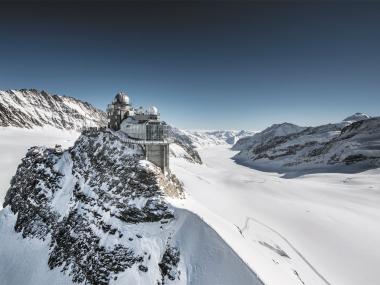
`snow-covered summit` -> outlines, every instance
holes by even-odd
[[[3,283],[9,285],[30,284],[91,284],[95,285],[120,284],[232,284],[235,280],[239,284],[262,284],[257,277],[210,227],[194,214],[172,207],[165,197],[183,198],[182,186],[172,174],[162,174],[157,167],[145,160],[140,146],[130,144],[117,132],[92,130],[83,133],[72,148],[64,151],[60,148],[32,147],[20,164],[5,198],[4,209],[0,211],[0,244],[7,245],[0,247],[0,275]]]
[[[353,122],[363,120],[369,119],[371,117],[363,113],[358,112],[344,119],[343,121]]]
[[[47,126],[52,126],[61,129],[74,129],[78,130],[84,127],[97,127],[106,125],[106,117],[105,113],[86,102],[67,96],[52,95],[44,91],[40,91],[33,89],[23,89],[17,90],[0,91],[0,126],[6,127],[11,126],[23,128],[29,128]]]

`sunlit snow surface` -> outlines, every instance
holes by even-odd
[[[237,164],[231,159],[237,152],[230,150],[228,146],[223,145],[198,150],[205,165],[190,163],[181,158],[171,158],[171,170],[184,182],[187,194],[186,200],[171,200],[174,205],[188,209],[197,214],[208,223],[259,276],[267,284],[380,284],[380,278],[377,272],[380,256],[380,169],[354,174],[315,174],[289,179],[281,178],[280,174],[259,171]],[[2,203],[11,178],[16,171],[17,166],[29,147],[33,145],[53,146],[60,143],[65,147],[72,145],[79,133],[59,130],[51,128],[29,130],[9,128],[0,128],[0,202]],[[215,266],[211,272],[218,272],[217,264],[212,263],[216,260],[233,259],[233,268],[222,268],[222,270],[236,270],[244,278],[249,276],[241,263],[230,252],[221,259],[220,254],[227,249],[216,235],[211,239],[219,243],[212,242],[204,248],[199,247],[214,234],[198,222],[195,216],[183,215],[192,218],[179,219],[179,225],[186,220],[176,238],[184,243],[180,246],[195,254],[188,263],[199,262],[199,266],[207,264]],[[6,257],[8,269],[19,266],[23,270],[27,270],[31,264],[36,265],[35,273],[46,272],[45,280],[36,277],[35,284],[42,281],[50,283],[53,279],[56,284],[71,284],[70,280],[56,271],[49,271],[46,264],[47,246],[32,240],[25,242],[18,234],[9,232],[9,236],[3,236],[3,241],[14,247],[12,255]],[[205,284],[210,281],[207,268],[193,268],[202,271]],[[119,281],[130,281],[131,275],[121,276]],[[22,277],[13,276],[14,284],[18,284]],[[12,225],[0,223],[0,227],[11,229]],[[211,257],[208,262],[200,263],[207,256]],[[17,259],[25,253],[22,264]],[[243,274],[236,269],[240,266]],[[196,255],[198,251],[206,254]],[[196,285],[198,280],[193,280]]]
[[[118,279],[111,280],[110,284],[118,285],[131,284],[142,285],[157,284],[157,276],[161,276],[157,265],[165,248],[169,234],[172,242],[178,247],[181,254],[179,268],[181,272],[181,278],[164,284],[214,285],[212,284],[225,285],[235,284],[244,285],[261,285],[262,283],[255,274],[242,260],[236,253],[218,234],[196,215],[188,211],[180,209],[174,209],[176,218],[166,224],[156,223],[127,223],[111,219],[110,215],[103,216],[103,220],[110,223],[122,233],[122,237],[99,232],[102,245],[107,246],[117,243],[124,244],[138,252],[149,252],[152,256],[145,262],[149,263],[149,271],[143,273],[136,265],[118,275]],[[69,276],[60,272],[60,268],[51,270],[48,267],[50,236],[43,240],[35,238],[22,238],[21,234],[14,231],[16,217],[8,206],[0,211],[0,284],[13,285],[27,284],[31,285],[50,284],[65,285],[74,284]],[[13,174],[19,161],[14,155],[24,156],[26,149],[33,145],[53,145],[59,142],[65,146],[73,144],[76,134],[62,133],[56,130],[28,130],[3,130],[10,143],[6,144],[6,140],[2,141],[4,147],[3,154],[9,153],[11,159],[9,165],[14,167]],[[55,193],[60,201],[53,200],[52,206],[59,213],[64,213],[69,204],[64,191]],[[69,176],[71,172],[65,173],[65,167],[71,164],[62,164],[62,173]],[[140,237],[131,241],[127,238],[138,233]],[[72,187],[67,187],[63,184],[63,189],[72,191]],[[65,153],[61,161],[71,161],[65,159]],[[17,144],[23,140],[23,144]],[[12,141],[17,142],[12,145]]]
[[[225,242],[221,237],[197,216],[185,210],[177,209],[175,212],[176,220],[168,225],[166,231],[152,231],[155,225],[149,225],[145,223],[133,225],[124,224],[116,225],[127,235],[136,230],[140,233],[146,231],[140,243],[136,244],[142,248],[139,248],[152,254],[152,261],[161,256],[153,256],[159,253],[165,245],[166,235],[171,233],[173,241],[179,248],[181,252],[180,268],[182,272],[181,279],[168,283],[172,284],[207,285],[217,284],[222,285],[238,284],[243,285],[263,285],[257,277]],[[42,241],[38,239],[23,239],[20,233],[16,233],[13,229],[17,217],[6,207],[0,214],[0,241],[8,246],[0,246],[0,284],[13,285],[40,285],[44,284],[59,285],[70,285],[74,284],[69,276],[61,273],[59,269],[50,270],[47,263],[49,247],[49,240]],[[136,285],[147,285],[156,284],[157,280],[154,278],[157,274],[153,266],[148,273],[141,272],[136,265],[120,274],[117,280],[111,280],[110,284],[117,285],[131,284]],[[103,244],[113,242],[113,237],[108,235],[103,237]]]
[[[188,194],[186,200],[176,204],[198,214],[218,232],[221,236],[261,278],[267,284],[346,284],[380,284],[380,277],[378,271],[380,256],[380,169],[354,174],[338,174],[334,173],[309,175],[287,180],[278,174],[257,171],[235,163],[231,158],[237,152],[230,150],[226,145],[198,150],[205,165],[195,165],[180,159],[171,159],[171,167],[175,174],[183,181]]]
[[[60,144],[64,148],[68,147],[74,144],[80,133],[76,131],[61,130],[53,127],[48,127],[29,129],[25,129],[13,127],[0,127],[0,208],[2,208],[3,201],[11,179],[16,172],[17,167],[29,148],[33,146],[44,146],[53,147],[57,144]]]

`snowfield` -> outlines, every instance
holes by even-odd
[[[184,184],[188,199],[181,201],[172,201],[179,207],[183,207],[200,215],[237,253],[258,275],[265,284],[341,284],[345,285],[370,284],[380,284],[380,277],[377,271],[380,258],[380,168],[356,174],[340,174],[334,173],[306,175],[291,179],[282,178],[280,174],[259,171],[237,164],[231,159],[237,152],[232,150],[227,146],[217,146],[198,150],[204,163],[203,165],[192,164],[182,159],[171,159],[171,169]]]
[[[16,173],[17,167],[29,148],[36,145],[41,146],[53,147],[57,144],[60,144],[64,148],[72,146],[81,133],[73,130],[63,130],[48,126],[42,128],[36,127],[32,129],[27,129],[12,127],[0,127],[0,208],[1,210],[2,206],[7,189],[8,190],[12,176]]]
[[[263,172],[238,164],[232,159],[237,153],[226,143],[214,144],[202,136],[208,143],[199,144],[198,152],[204,164],[195,163],[184,146],[172,144],[171,171],[184,183],[186,199],[165,198],[174,206],[176,219],[165,227],[165,233],[145,224],[135,227],[118,225],[118,229],[126,238],[132,231],[143,232],[142,248],[136,245],[136,250],[144,250],[154,253],[162,252],[167,232],[183,254],[178,268],[184,272],[180,284],[262,284],[275,285],[298,284],[375,285],[380,284],[380,277],[377,272],[380,256],[380,168],[354,174],[324,173],[289,176],[271,172]],[[0,226],[0,279],[8,285],[33,284],[73,284],[70,277],[61,273],[59,267],[50,271],[47,261],[49,254],[49,238],[43,240],[24,238],[13,230],[16,216],[6,208],[1,213]],[[52,127],[36,128],[30,130],[8,127],[0,129],[0,197],[1,207],[11,178],[28,149],[34,145],[53,146],[59,143],[65,148],[73,145],[80,133],[74,131],[60,130]],[[111,280],[110,284],[151,284],[158,273],[151,269],[150,274],[145,274],[133,266],[130,271],[120,274],[117,280]],[[113,245],[118,240],[108,235],[102,235],[102,242]],[[67,203],[60,199],[52,201],[57,211],[63,213],[58,206]],[[138,206],[146,200],[137,199],[129,201]],[[161,258],[157,255],[154,260]]]

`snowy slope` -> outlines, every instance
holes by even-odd
[[[262,142],[254,138],[259,136],[261,132],[250,138],[250,143],[237,143],[233,148],[241,152],[234,158],[239,162],[259,169],[283,172],[308,171],[318,172],[331,171],[350,171],[360,171],[364,169],[375,168],[380,166],[380,118],[368,118],[363,115],[356,114],[339,123],[323,125],[322,126],[305,128],[297,132],[272,136]],[[354,118],[366,118],[366,119],[353,122]]]
[[[190,136],[185,132],[181,130],[170,125],[168,125],[168,134],[172,141],[170,145],[170,156],[172,157],[183,158],[191,162],[201,164],[202,162],[200,157],[196,149]]]
[[[0,244],[7,245],[0,248],[0,279],[8,285],[31,284],[107,284],[233,284],[261,284],[257,276],[216,233],[199,218],[192,213],[172,207],[166,200],[166,195],[170,195],[174,201],[183,196],[181,185],[173,175],[164,175],[152,164],[142,159],[142,149],[123,141],[125,136],[119,133],[90,131],[81,136],[72,148],[63,152],[58,148],[53,149],[37,147],[30,149],[20,165],[7,193],[3,209],[0,213]]]
[[[204,165],[195,165],[180,159],[172,159],[172,170],[183,183],[188,198],[179,202],[177,207],[183,207],[198,214],[217,231],[220,235],[260,277],[267,284],[275,285],[314,284],[342,284],[346,285],[369,284],[380,284],[377,265],[380,258],[380,173],[379,169],[355,174],[313,174],[291,179],[283,179],[279,174],[259,171],[235,163],[231,158],[237,153],[226,146],[219,146],[199,150]]]
[[[48,125],[61,129],[74,129],[78,130],[85,126],[102,126],[106,125],[106,117],[105,113],[95,108],[87,102],[83,102],[74,98],[65,96],[51,95],[44,91],[38,91],[34,89],[23,89],[17,90],[0,91],[0,126],[13,126],[23,128],[32,128],[36,126],[40,127]]]
[[[48,126],[43,127],[34,127],[33,129],[29,129],[13,127],[0,127],[0,208],[1,210],[5,195],[10,185],[11,178],[16,172],[18,166],[30,147],[35,146],[40,146],[53,147],[57,144],[61,145],[65,148],[73,145],[76,139],[79,137],[80,133],[73,130],[63,130]]]

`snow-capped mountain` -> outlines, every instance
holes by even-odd
[[[2,139],[0,142],[0,155],[3,159],[0,160],[0,170],[2,174],[0,177],[0,204],[4,200],[5,193],[9,186],[9,181],[16,171],[17,166],[22,158],[30,147],[37,145],[47,146],[51,147],[57,144],[70,147],[79,135],[78,131],[86,127],[98,127],[107,125],[106,114],[102,111],[95,108],[88,103],[66,96],[51,95],[43,91],[39,91],[32,89],[0,91],[0,135]],[[170,153],[172,157],[182,157],[195,163],[202,163],[199,155],[192,143],[191,139],[182,131],[173,127],[169,127],[169,133],[172,138],[174,143],[170,145]]]
[[[202,161],[198,153],[193,144],[192,138],[185,132],[181,130],[170,125],[168,125],[168,133],[169,137],[174,141],[170,146],[170,153],[171,157],[183,158],[190,162],[202,164]]]
[[[241,131],[231,130],[196,130],[198,131],[190,130],[181,130],[175,127],[169,126],[169,135],[173,140],[173,142],[170,146],[170,153],[172,157],[179,158],[183,158],[191,162],[202,164],[201,158],[198,153],[197,149],[219,145],[232,145],[241,138],[253,135],[255,132],[240,130]]]
[[[325,169],[326,167],[340,171],[348,170],[353,171],[358,168],[371,168],[380,166],[380,117],[372,118],[358,113],[349,117],[340,123],[323,125],[316,127],[301,128],[289,134],[281,135],[275,135],[261,141],[255,138],[259,137],[261,133],[257,134],[249,139],[249,143],[243,142],[238,142],[234,148],[241,151],[234,157],[238,162],[247,163],[254,167],[266,170],[286,171],[316,169]],[[263,131],[264,134],[268,129]]]
[[[246,149],[252,147],[256,145],[265,143],[275,137],[281,136],[285,136],[290,134],[299,132],[305,129],[305,127],[301,127],[290,123],[284,123],[280,124],[274,124],[263,131],[252,135],[241,138],[234,144],[233,149],[236,150],[241,150]]]
[[[29,128],[47,126],[52,126],[61,129],[74,129],[79,130],[84,127],[97,127],[106,125],[106,114],[100,110],[87,103],[71,97],[55,95],[52,95],[44,91],[38,91],[34,89],[23,89],[17,90],[0,91],[0,126],[6,127],[11,126],[23,128]]]
[[[193,146],[197,148],[208,147],[218,145],[230,144],[231,145],[235,144],[238,140],[244,137],[251,136],[255,133],[251,131],[239,130],[183,130],[182,132],[187,135],[190,139]]]
[[[371,117],[363,113],[358,112],[344,119],[343,121],[348,122],[353,122],[361,120],[365,120],[370,118]]]
[[[176,209],[167,202],[166,197],[179,199],[184,196],[181,184],[171,173],[165,175],[154,165],[143,159],[141,146],[128,144],[118,132],[104,131],[87,131],[78,139],[73,147],[64,151],[59,147],[54,148],[36,147],[31,148],[19,166],[6,196],[4,207],[0,212],[0,244],[7,245],[0,247],[0,274],[1,282],[8,285],[30,284],[92,284],[97,285],[116,284],[234,284],[262,284],[258,278],[212,229],[194,214],[184,210]]]

